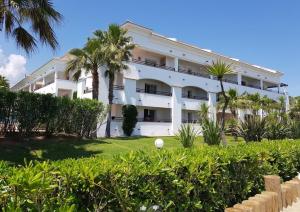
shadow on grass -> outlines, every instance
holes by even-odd
[[[42,161],[47,160],[52,160],[52,161],[65,159],[70,158],[79,158],[90,157],[96,155],[102,154],[104,152],[96,145],[103,144],[110,144],[110,142],[102,141],[104,140],[81,139],[74,137],[67,137],[62,136],[58,137],[54,137],[48,138],[40,137],[36,137],[28,139],[12,138],[0,138],[0,159],[8,162],[14,165],[20,164],[24,164],[25,158],[27,161],[34,160]]]

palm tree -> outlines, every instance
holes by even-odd
[[[232,73],[231,66],[226,64],[223,62],[219,61],[215,62],[213,61],[212,65],[208,66],[207,71],[208,69],[209,74],[210,74],[214,76],[219,80],[221,88],[221,92],[224,99],[224,104],[222,108],[221,125],[221,131],[223,144],[227,145],[226,144],[226,140],[224,132],[225,126],[225,113],[229,103],[229,98],[226,93],[224,89],[223,80],[225,75]]]
[[[237,117],[237,110],[240,106],[240,98],[236,89],[234,89],[230,88],[226,93],[229,99],[228,106],[232,115],[236,120]],[[224,100],[223,96],[219,99],[218,106],[219,108],[223,108],[224,104]]]
[[[34,51],[37,46],[37,39],[34,37],[37,36],[41,43],[48,45],[53,49],[57,49],[58,43],[55,34],[53,30],[53,24],[57,24],[61,22],[62,16],[59,12],[54,9],[53,5],[52,0],[0,0],[0,31],[2,31],[9,37],[15,39],[17,45],[21,47],[28,53]],[[33,35],[27,30],[30,29],[34,35]]]
[[[108,91],[108,99],[109,103],[107,120],[106,127],[106,137],[110,137],[111,110],[111,108],[113,101],[113,87],[115,76],[118,73],[128,68],[124,62],[129,61],[131,54],[131,50],[135,47],[131,42],[131,37],[126,35],[127,31],[123,29],[118,25],[114,24],[111,24],[106,32],[97,31],[99,32],[95,33],[102,39],[104,39],[105,45],[104,51],[105,53],[105,65],[106,67],[105,76],[108,77],[109,84]]]
[[[65,70],[65,74],[69,76],[71,73],[73,76],[74,81],[78,81],[81,75],[83,69],[84,70],[86,74],[90,72],[92,75],[92,98],[98,100],[99,86],[99,75],[98,70],[104,63],[103,42],[99,40],[92,38],[93,39],[88,39],[87,43],[85,44],[84,48],[80,49],[73,49],[69,51],[69,55],[70,54],[72,59],[69,61]],[[96,35],[96,31],[94,34]]]
[[[9,89],[9,83],[7,79],[6,78],[6,77],[0,75],[0,89]]]

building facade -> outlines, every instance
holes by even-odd
[[[226,76],[224,80],[224,86],[226,90],[232,88],[237,90],[239,94],[248,93],[259,93],[277,101],[280,96],[288,97],[285,86],[281,81],[283,73],[273,70],[250,64],[212,52],[211,50],[199,48],[156,33],[150,29],[127,21],[122,27],[128,30],[128,35],[132,37],[132,41],[136,46],[132,53],[131,61],[127,62],[128,68],[117,74],[114,84],[114,98],[112,108],[112,118],[111,135],[116,136],[122,136],[122,106],[128,104],[136,105],[138,112],[138,122],[134,130],[133,135],[158,136],[175,135],[182,123],[193,123],[199,128],[197,113],[202,103],[209,105],[209,117],[216,120],[217,112],[216,107],[218,94],[221,90],[219,82],[206,71],[206,66],[212,64],[212,61],[220,60],[232,65],[233,73]],[[47,92],[60,96],[65,89],[72,93],[76,91],[79,98],[92,98],[92,79],[90,75],[82,75],[77,84],[65,78],[61,79],[60,74],[64,69],[67,59],[63,57],[55,60],[53,67],[51,61],[42,68],[49,72],[37,71],[17,84],[12,90],[27,90],[42,93]],[[108,104],[108,80],[100,69],[99,84],[99,100]],[[105,124],[98,129],[98,136],[104,136]],[[239,111],[239,119],[243,119],[247,111]],[[53,86],[51,93],[49,85],[48,80]],[[37,87],[41,80],[43,87]],[[54,72],[54,78],[48,79]],[[39,75],[39,78],[35,78],[31,75]],[[36,72],[41,73],[46,75],[40,75]]]

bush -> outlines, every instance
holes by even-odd
[[[260,117],[254,116],[250,116],[250,117],[240,122],[240,124],[237,128],[237,135],[241,137],[243,137],[246,142],[254,141],[258,141],[260,142],[266,134],[266,120],[265,118],[261,119]]]
[[[290,121],[288,124],[290,129],[290,135],[287,137],[294,139],[300,138],[300,121],[292,121],[294,120]]]
[[[290,125],[289,127],[286,123],[278,122],[273,122],[271,121],[267,123],[266,132],[265,137],[269,140],[282,140],[286,138],[288,138],[291,133]]]
[[[131,136],[132,133],[136,125],[137,121],[137,117],[138,113],[136,107],[133,105],[125,105],[122,107],[123,119],[122,128],[125,135],[130,136]]]
[[[212,120],[207,120],[203,123],[202,127],[204,142],[208,144],[209,145],[219,145],[221,141],[221,129],[218,123]]]
[[[191,124],[182,124],[178,132],[177,138],[183,146],[185,148],[189,148],[193,147],[194,142],[198,133],[197,132],[193,127]]]
[[[50,135],[53,133],[67,132],[65,133],[75,133],[81,136],[90,137],[95,131],[99,116],[104,112],[103,104],[95,100],[85,99],[80,99],[72,100],[65,97],[54,97],[50,94],[45,95],[26,92],[13,93],[6,90],[0,89],[0,133],[6,135],[9,133],[18,133],[22,136],[29,136],[36,132],[40,133],[45,132],[46,135]]]
[[[158,205],[165,211],[223,211],[225,207],[231,206],[261,191],[264,186],[263,175],[274,174],[281,176],[285,180],[293,179],[300,169],[300,142],[294,141],[283,141],[281,142],[267,142],[243,144],[223,148],[217,147],[194,148],[191,150],[179,149],[172,151],[161,150],[149,153],[141,152],[131,153],[125,156],[121,156],[112,160],[104,160],[100,158],[72,159],[54,162],[30,163],[24,167],[10,167],[0,163],[0,208],[5,211],[39,211],[57,211],[71,208],[77,211],[138,211],[141,206],[149,207],[153,205]]]

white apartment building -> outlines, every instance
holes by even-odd
[[[205,67],[214,61],[220,60],[232,65],[233,73],[226,76],[224,85],[225,89],[234,88],[241,94],[246,93],[259,93],[275,100],[282,96],[289,97],[285,89],[286,85],[280,81],[284,74],[278,71],[250,64],[212,52],[211,50],[199,48],[156,33],[150,29],[127,21],[122,27],[128,30],[128,35],[132,37],[132,42],[137,46],[132,52],[132,60],[127,63],[128,69],[117,74],[114,85],[114,97],[112,109],[112,116],[111,135],[116,136],[122,136],[122,106],[126,104],[134,104],[138,110],[138,122],[134,130],[133,135],[158,136],[175,135],[182,123],[196,123],[198,119],[197,114],[201,104],[208,104],[210,117],[216,120],[217,114],[216,108],[218,93],[221,91],[219,81],[210,76]],[[92,77],[83,75],[77,83],[71,81],[62,75],[68,56],[60,58],[52,60],[12,87],[12,90],[26,90],[39,93],[51,93],[58,96],[71,96],[76,90],[78,98],[92,98]],[[100,70],[99,83],[99,100],[108,104],[108,80],[104,77],[104,73]],[[105,124],[98,129],[98,136],[104,136]],[[247,111],[239,111],[239,119],[243,119]]]

